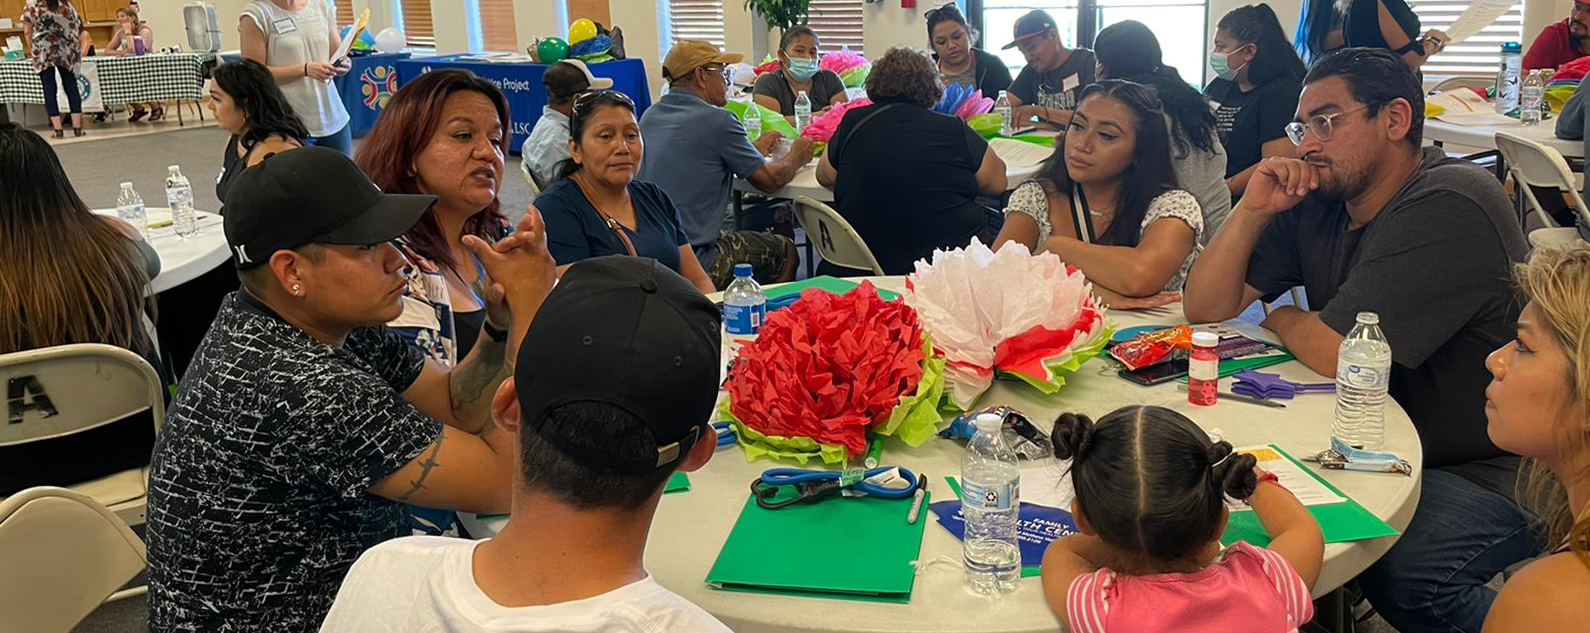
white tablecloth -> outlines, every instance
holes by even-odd
[[[793,199],[799,196],[805,196],[820,202],[831,203],[835,201],[834,192],[820,184],[817,179],[817,167],[819,160],[815,159],[798,173],[791,181],[779,190],[766,195],[771,198],[784,199]],[[1007,191],[1012,190],[1038,172],[1038,165],[1016,165],[1007,160]],[[764,194],[747,180],[736,177],[733,186],[738,192],[763,195]]]
[[[198,215],[199,234],[187,239],[176,236],[173,228],[168,224],[149,229],[148,241],[159,255],[161,262],[161,271],[151,283],[153,292],[160,293],[192,280],[226,262],[229,256],[229,250],[223,233],[221,216],[201,211]],[[146,210],[152,224],[162,224],[170,220],[169,209],[151,207]],[[115,217],[116,209],[94,209],[93,213]]]
[[[1495,134],[1500,131],[1510,132],[1541,143],[1556,150],[1566,158],[1584,158],[1584,145],[1582,141],[1558,139],[1554,133],[1554,120],[1547,120],[1535,126],[1525,126],[1515,120],[1510,123],[1468,126],[1435,119],[1426,119],[1423,138],[1430,141],[1438,141],[1446,144],[1480,148],[1492,150],[1496,149]]]
[[[1025,578],[1016,594],[995,601],[967,591],[961,569],[936,565],[919,574],[909,605],[720,591],[708,588],[704,581],[748,496],[748,483],[769,468],[794,465],[764,460],[747,464],[739,446],[720,450],[702,470],[690,474],[692,490],[662,497],[645,554],[647,568],[659,582],[712,613],[736,632],[831,630],[881,632],[957,631],[996,632],[1053,632],[1061,628],[1044,601],[1039,578]],[[1236,446],[1275,443],[1299,459],[1325,448],[1334,414],[1334,397],[1318,394],[1299,396],[1281,410],[1225,400],[1210,408],[1192,406],[1173,383],[1145,388],[1118,378],[1102,359],[1083,365],[1054,397],[1045,397],[1023,383],[999,381],[985,399],[989,405],[1012,404],[1046,429],[1060,412],[1077,411],[1096,417],[1125,404],[1162,405],[1185,413],[1208,430],[1216,429]],[[1398,530],[1406,529],[1418,499],[1419,477],[1310,468]],[[953,498],[942,477],[958,475],[962,449],[959,443],[935,439],[914,450],[890,439],[882,461],[928,475],[934,501]],[[1314,589],[1319,596],[1347,582],[1386,552],[1394,538],[1326,545],[1324,566]],[[1387,398],[1385,450],[1399,454],[1418,468],[1422,467],[1422,449],[1408,415],[1392,400]],[[925,529],[920,559],[961,558],[961,544],[924,510]],[[1174,316],[1150,316],[1125,312],[1110,313],[1120,327],[1180,322],[1178,305]],[[1296,361],[1265,369],[1292,380],[1317,382],[1323,379]],[[466,524],[473,534],[486,537],[502,527],[505,518],[481,522],[466,514]],[[874,279],[880,287],[902,290],[904,277]],[[1258,328],[1242,324],[1249,336],[1264,336]]]

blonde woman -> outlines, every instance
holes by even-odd
[[[130,6],[116,9],[116,18],[118,25],[107,46],[106,54],[115,56],[143,54],[154,50],[154,36],[149,26],[139,19],[137,9]],[[163,107],[158,103],[145,103],[127,104],[133,109],[128,118],[128,122],[136,122],[148,115],[150,123],[161,120],[165,113]]]
[[[1529,458],[1521,485],[1521,501],[1538,513],[1544,525],[1547,551],[1511,579],[1496,598],[1484,626],[1484,633],[1498,633],[1583,630],[1583,599],[1590,596],[1590,247],[1582,243],[1569,250],[1538,251],[1528,264],[1519,267],[1517,277],[1528,303],[1519,317],[1517,338],[1489,356],[1486,365],[1494,377],[1487,390],[1488,435],[1499,447]]]

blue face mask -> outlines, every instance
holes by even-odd
[[[788,71],[797,81],[806,81],[812,78],[819,70],[818,61],[816,58],[798,58],[790,57],[787,66]]]
[[[1212,51],[1210,54],[1210,67],[1219,78],[1227,80],[1234,80],[1237,76],[1242,67],[1246,67],[1246,63],[1234,69],[1229,66],[1228,58],[1230,53]],[[1235,50],[1241,50],[1241,47]]]

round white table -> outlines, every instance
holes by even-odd
[[[151,281],[152,292],[161,293],[192,280],[226,262],[229,256],[229,251],[222,228],[222,218],[218,215],[201,211],[197,213],[198,235],[185,239],[177,236],[169,224],[148,229],[147,240],[159,255],[161,263],[160,273]],[[158,225],[170,221],[170,209],[150,207],[145,210],[152,224]],[[93,209],[96,214],[116,217],[117,211],[113,209]]]
[[[817,169],[820,159],[815,159],[800,170],[788,184],[773,193],[765,194],[745,179],[736,177],[733,182],[733,188],[737,194],[749,194],[764,195],[769,198],[792,200],[799,196],[804,196],[820,202],[831,203],[836,200],[834,191],[823,186],[817,180]],[[1007,163],[1007,191],[1012,190],[1022,183],[1037,174],[1040,166],[1027,155],[1017,159],[995,145],[996,153]],[[1023,145],[1031,145],[1045,153],[1049,152],[1050,148],[1022,141],[1013,141]],[[1033,132],[1032,135],[1053,136],[1051,132]]]
[[[737,633],[811,631],[918,632],[923,631],[1052,632],[1062,628],[1044,602],[1039,577],[1025,578],[1015,594],[996,599],[976,595],[966,588],[961,568],[934,565],[919,573],[909,604],[900,604],[721,591],[709,588],[704,581],[748,497],[748,483],[769,468],[798,465],[764,460],[748,463],[738,445],[720,450],[703,469],[690,474],[692,490],[663,496],[652,528],[646,554],[646,568],[660,583],[713,614]],[[1280,410],[1225,399],[1212,407],[1193,407],[1173,383],[1145,388],[1116,377],[1108,362],[1097,358],[1083,365],[1057,394],[1046,397],[1020,381],[997,381],[983,403],[1014,406],[1046,429],[1060,412],[1075,411],[1097,417],[1120,406],[1135,404],[1159,405],[1183,412],[1207,430],[1217,430],[1237,447],[1274,443],[1299,459],[1325,448],[1334,414],[1334,397],[1319,394],[1299,396]],[[1326,470],[1304,464],[1399,531],[1406,529],[1418,499],[1420,476]],[[929,477],[933,501],[953,498],[942,478],[959,475],[962,444],[936,438],[915,449],[891,439],[881,458],[885,465],[901,465]],[[1395,538],[1326,545],[1324,566],[1313,591],[1318,597],[1346,583],[1385,553]],[[1385,448],[1414,464],[1416,474],[1422,465],[1422,450],[1409,417],[1395,402],[1387,398]],[[919,559],[961,558],[961,542],[937,524],[925,507],[922,520],[927,521]],[[1180,320],[1180,306],[1173,306],[1175,318],[1113,311],[1109,317],[1119,326],[1171,324]],[[1265,369],[1293,380],[1318,382],[1321,377],[1295,361]],[[475,535],[494,535],[507,519],[480,521],[465,514],[466,527]],[[904,277],[874,278],[880,288],[903,290]],[[1249,337],[1268,338],[1257,326],[1237,324]]]
[[[1505,124],[1473,125],[1462,125],[1437,119],[1426,119],[1424,129],[1424,138],[1433,142],[1492,150],[1496,150],[1495,133],[1502,131],[1510,132],[1541,143],[1556,150],[1567,158],[1584,158],[1584,141],[1559,139],[1554,135],[1554,120],[1548,120],[1534,126],[1525,126],[1515,120]]]

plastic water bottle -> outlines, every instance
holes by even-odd
[[[187,178],[182,175],[177,165],[170,165],[165,185],[168,203],[172,213],[174,231],[179,237],[189,238],[197,234],[196,213],[193,207],[193,190]]]
[[[1019,471],[1014,451],[1004,437],[1002,417],[995,414],[981,414],[975,418],[976,433],[969,443],[962,459],[961,498],[965,527],[963,550],[968,585],[978,593],[988,595],[1008,594],[1016,590],[1020,575],[1020,554],[1017,538],[1017,526],[1019,510]]]
[[[1501,55],[1500,68],[1497,76],[1495,90],[1495,109],[1498,114],[1507,114],[1514,108],[1518,106],[1519,88],[1522,49],[1518,42],[1508,42],[1501,45]]]
[[[812,103],[805,90],[799,92],[794,104],[795,112],[795,125],[797,132],[802,131],[812,123]]]
[[[135,191],[132,182],[122,182],[120,186],[120,191],[117,202],[117,216],[135,228],[148,240],[148,221],[144,203],[141,196]]]
[[[1384,440],[1383,406],[1389,387],[1393,351],[1378,325],[1380,319],[1375,312],[1358,312],[1357,323],[1339,346],[1336,382],[1337,394],[1336,415],[1332,430],[1333,437],[1340,438],[1348,445],[1369,450],[1379,450]]]
[[[746,113],[744,119],[744,126],[750,139],[754,141],[759,137],[762,125],[760,109],[753,101],[748,100],[746,103]]]
[[[735,279],[723,293],[722,319],[725,331],[725,345],[733,353],[741,343],[753,340],[766,318],[766,300],[763,288],[752,276],[752,266],[747,263],[739,263],[734,266]]]
[[[1541,106],[1546,81],[1541,70],[1531,70],[1523,83],[1520,91],[1521,97],[1520,120],[1524,126],[1533,126],[1540,123],[1543,115]]]
[[[995,105],[994,112],[1000,116],[1002,121],[1000,134],[1009,135],[1014,130],[1013,121],[1013,109],[1007,91],[1000,90]]]

